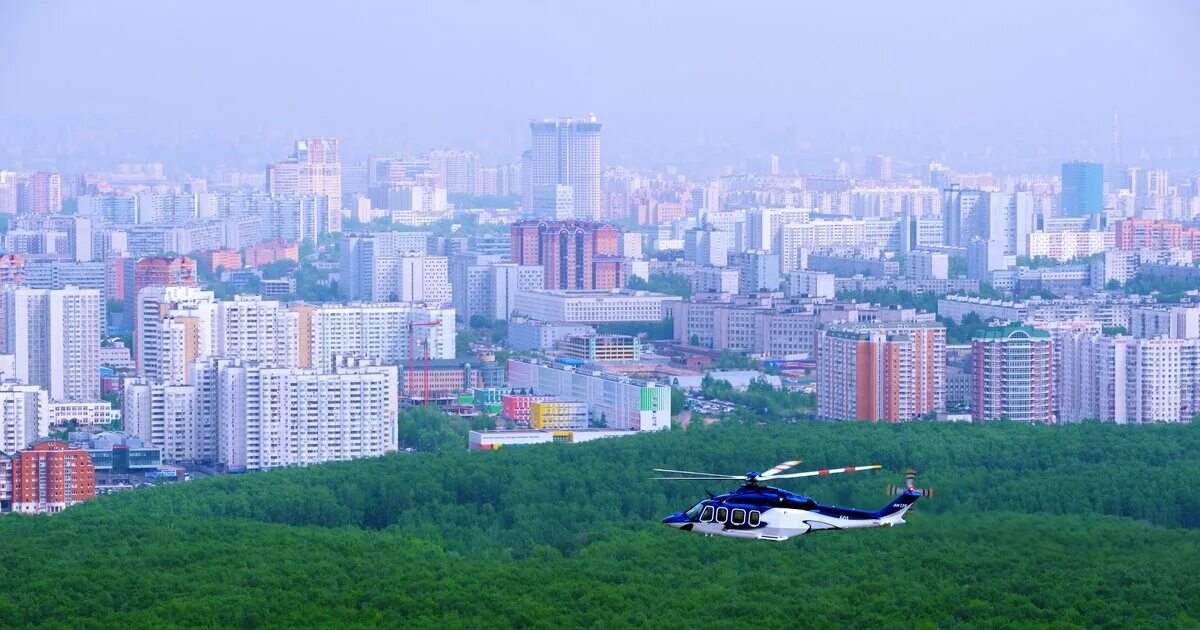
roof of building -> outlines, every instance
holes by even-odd
[[[1020,325],[1013,325],[1009,326],[989,328],[976,331],[973,335],[973,339],[984,341],[995,341],[1019,338],[1030,338],[1049,339],[1051,336],[1049,332],[1028,326]]]

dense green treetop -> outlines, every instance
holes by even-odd
[[[1076,626],[1194,627],[1200,623],[1200,485],[1200,426],[1067,426],[810,423],[761,427],[718,425],[571,445],[392,455],[374,459],[211,479],[108,496],[51,517],[8,516],[0,519],[0,626],[98,627],[360,625],[426,627],[602,626],[705,627],[805,625],[813,627]],[[779,544],[708,538],[664,528],[658,519],[726,486],[716,482],[656,482],[648,479],[654,466],[724,473],[761,469],[795,457],[807,468],[878,463],[887,470],[780,484],[827,502],[877,508],[884,504],[883,485],[900,482],[906,465],[920,469],[919,484],[936,487],[938,498],[920,501],[902,528],[817,534]],[[432,431],[434,417],[415,411],[405,431]]]

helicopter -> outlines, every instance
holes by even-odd
[[[908,469],[904,487],[886,486],[884,491],[897,496],[877,512],[821,504],[810,498],[763,484],[770,481],[881,469],[880,465],[857,466],[782,474],[802,462],[795,460],[784,462],[764,472],[749,472],[742,476],[716,474],[666,469],[653,469],[660,473],[670,473],[677,476],[652,478],[659,480],[702,480],[743,481],[742,485],[729,494],[710,495],[685,511],[673,514],[661,520],[664,524],[677,529],[712,536],[716,535],[736,538],[781,541],[815,531],[854,529],[900,525],[904,523],[903,516],[921,496],[933,497],[934,490],[915,487],[916,470]]]

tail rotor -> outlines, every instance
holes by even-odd
[[[893,485],[889,485],[885,487],[885,492],[890,495],[894,495],[909,491],[917,493],[921,496],[931,498],[935,497],[935,490],[931,488],[919,488],[915,486],[915,483],[917,471],[913,468],[906,469],[905,486],[901,487]]]

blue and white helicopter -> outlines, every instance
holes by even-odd
[[[666,469],[653,469],[657,472],[683,476],[655,477],[660,480],[741,480],[744,484],[729,494],[711,495],[685,511],[673,514],[663,519],[664,524],[682,530],[711,536],[716,535],[738,538],[781,541],[815,531],[853,529],[900,525],[904,523],[903,516],[921,496],[933,496],[933,490],[914,487],[915,471],[908,469],[905,487],[887,486],[888,493],[898,495],[888,504],[876,512],[821,504],[810,498],[763,484],[769,481],[880,469],[880,465],[858,466],[783,474],[801,461],[786,461],[764,472],[749,472],[743,476],[725,475]]]

